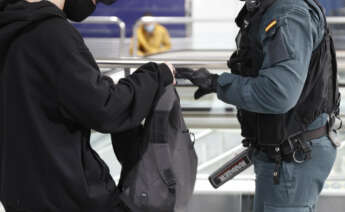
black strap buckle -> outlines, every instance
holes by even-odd
[[[276,165],[273,173],[273,181],[275,185],[281,184],[280,183],[280,171],[282,163],[282,158],[280,146],[279,148],[278,146],[274,148],[274,154],[275,152],[274,159]]]

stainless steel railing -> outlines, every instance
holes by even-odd
[[[204,67],[204,68],[220,70],[224,70],[228,69],[227,65],[227,61],[222,58],[218,59],[215,58],[207,60],[203,59],[198,59],[190,60],[192,59],[185,60],[181,59],[175,60],[177,59],[166,59],[168,58],[162,59],[157,58],[152,59],[138,58],[117,58],[119,59],[109,60],[97,60],[97,62],[100,68],[108,69],[123,68],[137,68],[149,62],[154,62],[159,63],[168,62],[172,64],[176,67],[181,67],[200,68]],[[345,69],[345,63],[341,61],[340,62],[340,58],[338,58],[338,67],[341,71]]]
[[[327,23],[330,24],[345,24],[345,17],[343,16],[338,16],[340,17],[336,16],[328,16],[327,19]]]
[[[203,68],[222,70],[227,69],[227,64],[225,60],[216,60],[218,59],[210,60],[182,60],[160,59],[150,59],[152,60],[147,59],[127,58],[120,58],[122,59],[110,60],[97,60],[98,65],[102,69],[107,69],[124,68],[122,69],[131,68],[137,68],[149,62],[154,62],[159,63],[168,62],[172,64],[176,67],[181,67],[200,68],[205,67]]]
[[[125,44],[126,34],[126,24],[119,18],[115,16],[92,16],[86,19],[82,22],[79,24],[114,24],[119,27],[120,31],[119,48],[119,55],[120,57],[124,55]]]

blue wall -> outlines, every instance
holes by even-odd
[[[101,3],[97,5],[97,8],[93,15],[98,16],[117,16],[125,22],[127,26],[127,37],[132,36],[132,30],[133,26],[137,19],[141,17],[145,12],[150,12],[156,16],[185,16],[185,0],[119,0],[111,6],[106,6]],[[119,36],[119,32],[118,28],[113,25],[98,25],[90,24],[84,25],[76,24],[76,26],[83,36],[88,37],[110,37]],[[172,37],[181,37],[185,36],[185,27],[181,25],[167,25],[169,31]]]
[[[140,17],[146,12],[150,12],[156,16],[185,16],[185,0],[118,0],[113,6],[106,6],[102,4],[98,4],[96,11],[93,15],[98,16],[119,16],[127,25],[127,37],[132,37],[132,29],[135,22]],[[92,24],[82,25],[76,24],[76,26],[83,36],[88,37],[119,37],[119,29],[113,25],[96,25]],[[319,0],[321,4],[326,8],[327,15],[345,15],[345,11],[338,10],[341,8],[345,8],[345,0]],[[172,37],[185,37],[185,27],[181,25],[166,25]]]
[[[329,15],[345,15],[345,14],[340,14],[339,8],[340,9],[345,7],[345,0],[319,0],[321,4],[325,7],[328,16]]]

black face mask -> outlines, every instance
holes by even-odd
[[[79,22],[85,19],[93,13],[96,8],[96,5],[93,4],[92,0],[66,0],[63,12],[64,11],[68,19],[69,19],[73,21]]]
[[[65,5],[63,10],[69,19],[73,21],[79,22],[83,20],[92,14],[96,8],[96,5],[93,4],[92,0],[66,0]],[[97,3],[102,2],[103,4],[110,5],[116,2],[118,0],[96,0]]]

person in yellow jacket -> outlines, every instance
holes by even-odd
[[[157,23],[148,23],[140,26],[137,30],[137,40],[138,38],[137,45],[138,45],[137,56],[145,56],[170,50],[171,48],[170,36],[168,30],[163,26]],[[133,55],[133,39],[130,51],[131,55]]]

